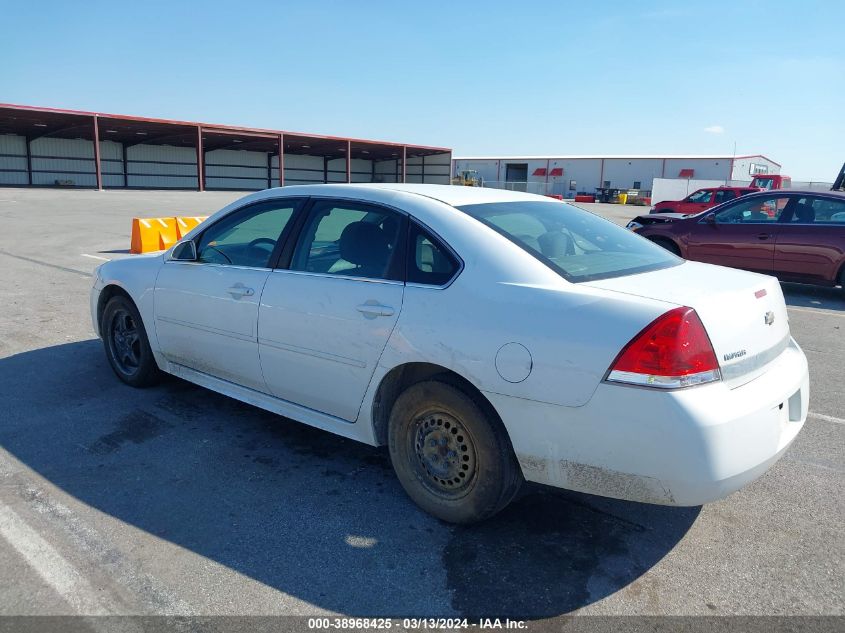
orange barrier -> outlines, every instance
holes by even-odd
[[[185,235],[202,222],[207,219],[207,216],[195,216],[189,217],[176,217],[178,239],[182,239]]]
[[[177,223],[175,218],[132,218],[132,228],[130,252],[136,254],[164,250],[170,247],[178,240]]]
[[[130,253],[137,254],[165,250],[169,248],[199,224],[207,218],[207,216],[188,216],[186,217],[147,218],[133,218],[132,223]]]

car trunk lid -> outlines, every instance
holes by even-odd
[[[671,304],[691,307],[695,309],[708,333],[718,360],[724,381],[731,387],[740,386],[759,376],[767,364],[776,358],[789,343],[789,328],[785,302],[778,282],[774,277],[695,262],[686,262],[682,265],[651,272],[588,282],[583,285],[664,301]]]

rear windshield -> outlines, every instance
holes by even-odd
[[[457,208],[506,237],[571,282],[579,282],[610,278],[651,271],[678,265],[684,261],[659,246],[611,222],[584,210],[564,203],[549,201],[526,201],[467,205]]]

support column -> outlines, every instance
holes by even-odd
[[[202,128],[197,125],[197,141],[196,145],[197,161],[198,191],[205,191],[204,159],[204,155],[202,133]]]
[[[545,176],[544,195],[549,195],[549,188],[548,186],[549,182],[550,160],[551,159],[547,159],[547,164]]]
[[[424,154],[421,158],[421,183],[425,185],[425,156]]]
[[[32,186],[33,182],[32,171],[32,160],[31,155],[30,136],[25,136],[26,154],[27,171],[28,185]]]
[[[352,183],[351,176],[351,141],[347,141],[346,158],[346,183]]]
[[[93,141],[94,157],[96,177],[96,190],[103,190],[100,155],[98,116],[94,114],[93,121]]]
[[[124,182],[124,187],[127,188],[129,187],[128,181],[127,156],[127,145],[125,142],[121,144],[122,150],[122,162]]]
[[[267,161],[266,165],[267,171],[267,175],[266,179],[267,183],[267,189],[272,188],[273,184],[272,177],[272,155],[269,151],[267,154]]]
[[[403,145],[402,150],[402,178],[401,182],[404,183],[406,182],[406,171],[407,151],[407,147]]]
[[[326,157],[324,157],[323,162],[323,176],[324,180],[323,181],[324,183],[328,183],[328,165],[329,159]]]
[[[278,165],[279,171],[278,183],[280,187],[285,186],[284,175],[284,135],[280,134],[278,139],[279,145]]]

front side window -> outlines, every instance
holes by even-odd
[[[410,227],[409,239],[407,273],[407,282],[412,283],[440,286],[444,285],[450,281],[458,271],[460,264],[442,242],[413,221]]]
[[[402,261],[395,255],[403,244],[401,239],[405,218],[397,212],[374,205],[345,201],[318,201],[312,209],[299,237],[291,263],[291,270],[376,279],[388,279],[401,280],[403,276]]]
[[[615,277],[661,269],[681,264],[683,260],[673,255],[661,247],[613,223],[581,209],[557,202],[525,201],[492,203],[460,206],[459,209],[507,238],[570,281],[579,282]]]
[[[712,191],[700,190],[695,192],[688,197],[686,202],[697,203],[710,203],[713,195]]]
[[[777,222],[781,214],[789,201],[788,197],[774,195],[770,196],[762,196],[746,199],[716,213],[716,224],[741,224],[770,223]]]
[[[197,262],[206,263],[266,268],[270,266],[270,258],[284,230],[288,225],[299,203],[297,200],[276,200],[253,205],[223,218],[202,233],[197,244]]]

